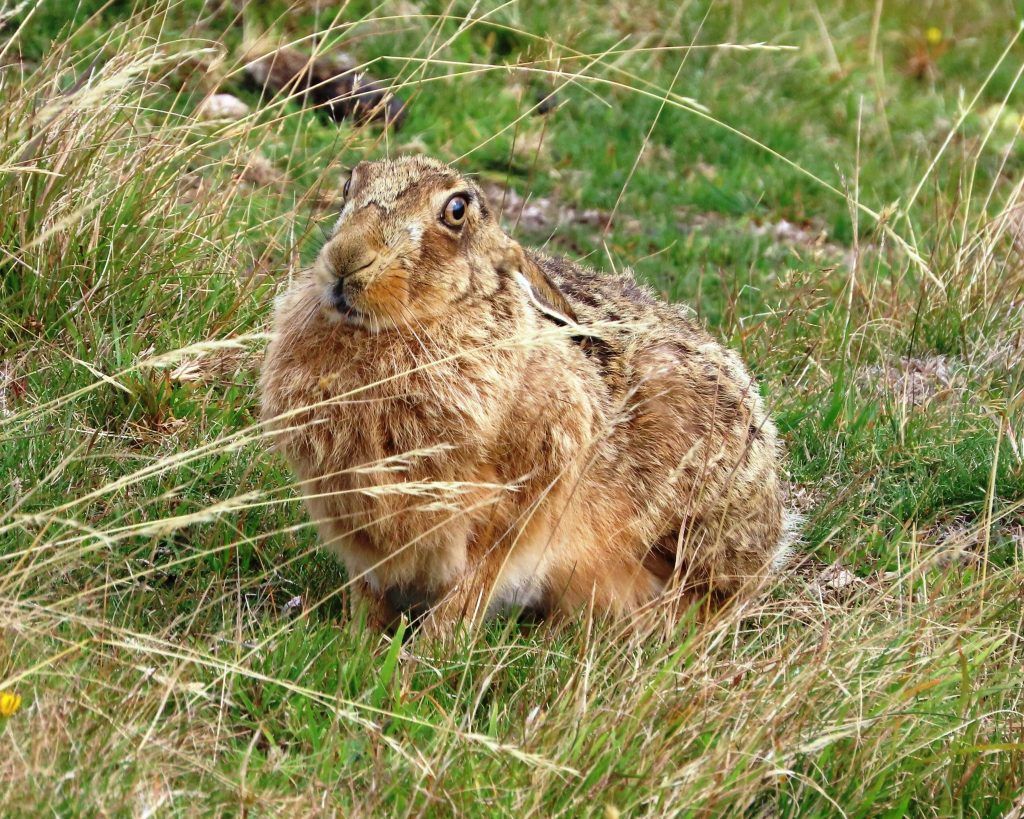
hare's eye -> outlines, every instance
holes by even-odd
[[[442,216],[442,221],[450,227],[456,228],[460,227],[465,221],[468,210],[468,200],[464,195],[456,194],[449,199],[445,206]]]
[[[343,188],[342,194],[344,199],[347,199],[350,192],[351,184],[351,176],[345,182]]]

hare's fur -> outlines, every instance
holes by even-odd
[[[684,310],[661,301],[627,274],[607,275],[521,247],[503,233],[476,184],[445,165],[422,157],[357,165],[339,223],[311,271],[302,274],[280,298],[262,377],[263,416],[297,475],[325,545],[342,559],[382,624],[402,608],[430,609],[427,622],[442,631],[463,616],[478,617],[507,604],[565,613],[587,606],[627,615],[668,593],[676,600],[734,595],[755,588],[770,572],[785,529],[776,431],[741,360],[710,337]],[[462,194],[469,206],[464,225],[449,228],[440,218],[452,194]]]

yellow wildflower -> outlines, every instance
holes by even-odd
[[[16,693],[0,691],[0,716],[5,717],[13,716],[20,708],[22,703],[22,697]]]
[[[939,45],[943,40],[943,33],[938,27],[932,26],[927,29],[925,34],[928,44],[935,46]]]

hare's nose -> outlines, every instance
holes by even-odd
[[[377,258],[377,254],[364,247],[352,248],[340,247],[329,255],[330,268],[339,279],[344,279],[373,265]]]
[[[351,262],[347,265],[338,267],[338,275],[340,279],[344,279],[369,267],[376,261],[376,255],[367,257],[363,257],[355,261]]]
[[[344,279],[339,279],[330,290],[330,300],[334,307],[341,312],[348,312],[351,308],[348,297],[345,292],[344,283]]]

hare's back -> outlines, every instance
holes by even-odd
[[[727,435],[740,435],[740,429],[770,427],[756,384],[737,354],[719,343],[695,320],[685,306],[666,303],[649,288],[637,282],[631,273],[604,274],[565,259],[536,254],[533,258],[572,305],[581,324],[604,323],[594,337],[581,341],[581,352],[596,363],[606,388],[614,395],[646,396],[671,415],[684,416],[702,426],[736,426]]]
[[[681,343],[686,346],[714,343],[709,334],[694,320],[686,307],[665,302],[648,287],[637,282],[630,270],[615,274],[600,272],[566,259],[533,252],[531,258],[555,284],[574,309],[581,324],[594,322],[611,323],[601,334],[614,346],[621,344],[635,348],[639,337],[650,336],[652,340]]]

